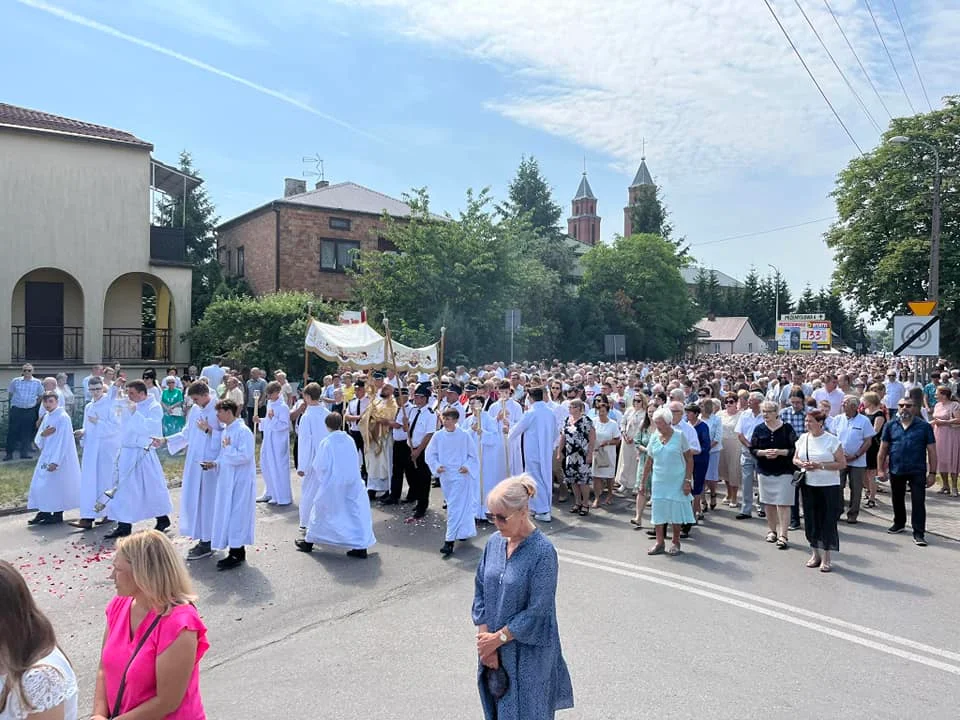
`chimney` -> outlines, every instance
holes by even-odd
[[[284,198],[299,194],[306,193],[306,181],[301,179],[285,178],[284,183]]]
[[[709,311],[707,315],[707,320],[710,322],[715,322],[716,320],[716,316],[714,312],[713,311]]]
[[[321,179],[316,183],[315,187],[317,190],[325,188],[329,186],[329,181],[325,180],[326,179]]]

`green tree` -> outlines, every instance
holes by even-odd
[[[805,287],[797,303],[796,312],[802,314],[809,314],[818,312],[817,299],[809,284],[805,286]]]
[[[751,266],[745,279],[741,293],[741,313],[749,318],[759,333],[764,320],[764,309],[761,288],[761,279],[755,267]]]
[[[834,254],[833,287],[851,298],[859,311],[868,312],[874,320],[905,312],[905,301],[926,298],[930,245],[933,160],[921,147],[896,145],[886,142],[893,136],[905,136],[937,146],[943,173],[940,278],[941,353],[954,358],[960,356],[960,196],[956,175],[960,168],[960,96],[945,97],[943,108],[929,113],[893,120],[876,151],[853,159],[839,175],[833,194],[839,218],[825,237]]]
[[[219,222],[214,205],[202,185],[186,195],[186,211],[184,215],[184,199],[179,197],[163,201],[158,208],[158,224],[165,227],[185,227],[186,257],[193,267],[191,315],[191,324],[196,323],[212,300],[223,279],[220,265],[216,253],[215,228]],[[189,152],[183,150],[180,154],[178,169],[186,174],[200,178],[199,171],[193,167],[192,157]]]
[[[313,318],[329,322],[334,322],[338,309],[308,293],[298,292],[283,292],[256,297],[235,297],[215,299],[206,309],[201,319],[188,333],[194,358],[227,357],[229,366],[245,368],[256,366],[273,371],[282,368],[293,381],[301,376],[304,360],[303,346],[309,307],[312,303]],[[324,362],[313,358],[310,370],[316,377],[319,373],[313,363]]]
[[[476,195],[468,190],[465,210],[457,217],[438,218],[429,213],[429,195],[422,189],[405,197],[412,210],[408,222],[384,217],[382,235],[395,244],[399,254],[361,251],[356,268],[358,299],[367,307],[371,318],[379,318],[385,313],[391,317],[398,341],[406,342],[405,328],[425,327],[432,337],[439,337],[440,327],[446,327],[446,358],[453,362],[477,362],[488,358],[503,357],[504,313],[516,299],[536,300],[522,297],[523,274],[532,268],[533,259],[523,257],[523,234],[530,230],[508,218],[498,223],[494,221],[488,190]]]
[[[685,353],[690,340],[692,327],[700,315],[680,273],[682,262],[673,243],[655,234],[643,234],[617,239],[612,246],[600,245],[593,247],[583,256],[584,275],[579,288],[579,308],[583,330],[580,350],[585,357],[598,357],[603,351],[604,334],[625,334],[627,343],[627,352],[630,357],[658,359],[677,357]]]
[[[630,210],[631,218],[631,229],[633,234],[653,234],[658,235],[671,242],[676,249],[679,257],[683,258],[685,262],[690,260],[688,253],[689,248],[684,237],[673,238],[674,229],[669,220],[669,212],[662,200],[659,185],[641,185],[637,190],[636,199]]]
[[[537,160],[532,155],[528,158],[524,156],[508,189],[508,200],[495,207],[501,217],[517,219],[526,217],[533,232],[547,239],[560,239],[563,234],[560,227],[560,220],[562,216],[562,207],[553,200],[551,188],[542,175]]]

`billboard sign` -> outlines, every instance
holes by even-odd
[[[824,351],[831,348],[832,340],[831,321],[819,319],[804,319],[802,320],[781,320],[777,322],[776,336],[777,342],[777,349],[778,353],[791,352],[811,352]]]

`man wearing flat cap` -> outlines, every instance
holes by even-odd
[[[358,451],[358,461],[361,465],[361,477],[366,481],[367,477],[366,467],[364,461],[364,444],[363,435],[359,423],[362,416],[369,406],[370,400],[366,393],[366,381],[359,377],[353,384],[354,390],[354,398],[348,401],[345,408],[344,420],[347,426],[347,431],[354,440]]]

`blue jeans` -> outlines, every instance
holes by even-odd
[[[741,511],[745,515],[752,515],[754,500],[754,481],[756,474],[756,460],[751,454],[741,453]]]

